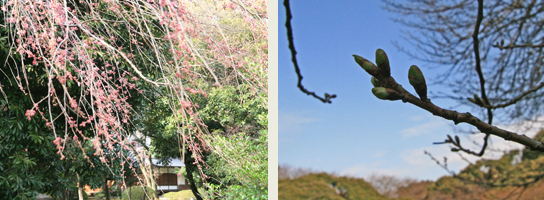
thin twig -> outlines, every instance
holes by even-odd
[[[444,164],[440,164],[442,163],[439,161],[428,152],[429,151],[424,150],[424,153],[429,156],[432,160],[436,162],[437,164],[438,165],[444,169],[453,176],[455,177],[456,175],[454,171],[448,169],[447,165],[447,161],[446,157],[444,157],[445,161],[444,159]]]
[[[509,44],[505,46],[501,45],[492,45],[492,46],[500,49],[501,50],[506,49],[523,48],[540,48],[544,47],[544,44],[540,44],[536,45],[532,44]]]
[[[492,105],[486,105],[489,106],[485,108],[488,108],[493,109],[506,107],[514,104],[521,100],[524,97],[544,87],[544,82],[541,82],[540,84],[522,93],[518,96],[505,103],[500,104],[491,106]]]
[[[479,32],[479,28],[483,19],[483,0],[478,0],[478,11],[476,23],[474,30],[473,37],[474,42],[473,43],[474,51],[476,66],[476,70],[478,74],[480,82],[480,86],[482,99],[484,101],[484,105],[490,105],[489,100],[486,94],[485,87],[485,81],[481,67],[481,62],[479,48],[479,40],[478,36]],[[481,156],[484,154],[487,147],[488,143],[489,134],[487,132],[484,139],[484,143],[480,152],[474,155]],[[488,120],[488,124],[491,125],[493,118],[493,112],[491,108],[487,108]],[[470,153],[470,151],[466,151],[466,149],[461,148],[464,152]]]
[[[302,84],[302,80],[303,78],[300,71],[296,57],[296,53],[297,53],[294,46],[292,29],[290,20],[291,21],[292,17],[290,9],[289,0],[284,0],[284,5],[286,9],[286,15],[287,17],[285,25],[287,29],[287,33],[289,44],[289,48],[291,52],[292,57],[292,61],[294,65],[298,78],[298,82],[297,87],[304,93],[308,95],[310,95],[320,100],[325,103],[331,103],[330,99],[335,98],[336,94],[330,95],[326,93],[324,98],[319,96],[315,94],[315,92],[308,91]]]
[[[544,143],[530,138],[525,135],[520,135],[497,127],[487,123],[474,116],[470,113],[460,113],[456,111],[441,108],[430,102],[421,100],[408,92],[391,77],[389,77],[386,81],[391,83],[396,91],[400,93],[403,102],[408,102],[430,112],[434,115],[439,116],[445,119],[453,121],[456,125],[460,123],[466,123],[470,124],[476,128],[483,133],[495,135],[504,139],[507,140],[513,141],[526,146],[532,150],[544,152]]]

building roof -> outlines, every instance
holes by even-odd
[[[185,166],[183,162],[182,162],[180,158],[177,158],[173,159],[169,159],[169,162],[171,162],[167,165],[165,165],[162,163],[159,164],[159,160],[157,159],[152,159],[153,165],[158,166],[165,166],[176,167],[180,167]]]

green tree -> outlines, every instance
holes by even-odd
[[[267,110],[260,99],[252,96],[247,85],[241,85],[237,87],[229,86],[211,89],[207,97],[197,95],[193,97],[201,109],[199,113],[208,130],[211,134],[203,136],[203,141],[209,144],[209,150],[202,153],[195,153],[191,147],[171,149],[172,141],[176,141],[181,146],[180,137],[175,133],[177,122],[174,116],[166,117],[159,112],[146,113],[147,119],[142,123],[146,127],[144,132],[149,134],[153,138],[151,145],[156,158],[160,159],[164,163],[168,163],[171,158],[180,158],[184,159],[186,174],[191,186],[197,198],[205,194],[210,198],[242,198],[242,193],[244,198],[251,198],[262,199],[267,197],[267,180],[268,168],[267,161],[268,157]],[[195,165],[195,156],[200,156],[205,162],[207,167],[201,170]],[[167,101],[156,101],[154,105],[149,110],[160,110],[167,105]],[[200,180],[195,177],[208,177]]]
[[[485,153],[490,135],[498,136],[530,147],[535,150],[544,151],[543,143],[520,134],[492,128],[493,123],[510,124],[526,121],[536,121],[542,114],[543,83],[541,61],[543,56],[540,52],[542,35],[539,25],[542,21],[542,5],[534,1],[462,1],[432,2],[416,0],[409,3],[384,0],[386,10],[400,14],[398,21],[416,34],[406,35],[416,52],[407,54],[432,66],[448,68],[435,79],[435,83],[451,88],[451,93],[440,92],[432,97],[446,97],[473,108],[477,112],[479,119],[470,117],[466,114],[455,113],[449,116],[439,115],[456,123],[467,122],[479,130],[473,132],[486,134],[481,150],[476,151],[465,148],[459,143],[449,137],[444,143],[453,145],[452,149],[479,156]],[[420,104],[415,104],[435,114],[437,113]],[[398,47],[408,53],[406,46]],[[466,120],[486,122],[473,123]],[[403,95],[407,94],[396,90]]]

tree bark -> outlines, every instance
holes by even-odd
[[[76,175],[78,184],[78,199],[80,200],[84,200],[83,189],[83,184],[82,184],[78,173],[76,171]]]
[[[148,155],[148,162],[150,163],[149,167],[149,171],[151,179],[149,182],[149,186],[154,190],[156,191],[157,189],[157,187],[154,175],[154,168],[152,162],[152,155],[148,152],[147,151]],[[151,198],[154,200],[154,199],[158,199],[157,192],[155,192],[152,196]]]
[[[132,146],[131,149],[133,152],[136,158],[136,160],[144,177],[144,179],[146,186],[150,186],[151,185],[153,176],[152,172],[149,171],[151,170],[148,170],[144,162],[142,161],[144,161],[139,155],[137,151]],[[152,164],[151,162],[150,164]]]
[[[145,154],[148,154],[148,158],[149,166],[145,166],[144,160],[136,150],[134,147],[130,147],[132,151],[136,158],[136,160],[144,177],[145,184],[150,187],[156,191],[157,187],[156,188],[156,183],[154,178],[152,158],[150,154],[147,150],[149,149],[146,145],[145,143],[143,145],[146,151]],[[141,139],[145,142],[147,138],[143,135],[141,135],[140,138]],[[158,199],[158,197],[155,192],[155,195],[151,198]]]
[[[108,178],[106,178],[105,181],[105,186],[104,188],[106,200],[110,200],[110,197],[108,185]]]
[[[70,194],[68,189],[66,187],[64,194],[65,192],[64,197],[64,199],[67,200],[69,200]]]
[[[187,180],[189,181],[189,185],[193,193],[197,200],[203,200],[201,196],[196,187],[196,186],[192,173],[193,172],[195,167],[196,167],[193,163],[194,161],[192,160],[190,155],[184,155],[184,162],[187,175]],[[192,152],[190,151],[186,151],[186,153],[190,154]]]

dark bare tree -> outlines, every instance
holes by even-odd
[[[432,93],[431,97],[437,98],[444,97],[457,100],[459,103],[473,107],[483,121],[491,127],[495,119],[501,123],[514,123],[524,121],[538,122],[539,117],[543,115],[542,103],[544,99],[543,62],[544,34],[542,26],[544,22],[544,4],[535,0],[489,1],[476,1],[460,0],[450,1],[414,0],[403,2],[384,0],[386,10],[397,13],[402,16],[395,20],[409,28],[405,32],[406,39],[413,47],[397,46],[414,58],[425,62],[434,67],[449,67],[446,71],[438,76],[432,83],[439,84],[452,88],[451,92],[444,92]],[[454,144],[452,150],[461,151],[481,157],[485,152],[490,134],[499,136],[509,140],[523,133],[498,135],[476,126],[482,132],[487,134],[482,145],[482,149],[477,152],[462,147],[457,140],[448,136],[444,143]],[[538,141],[531,142],[524,137],[525,142],[519,142],[533,149],[542,149]],[[532,143],[537,146],[532,146],[526,142]],[[416,49],[410,52],[406,49]]]

